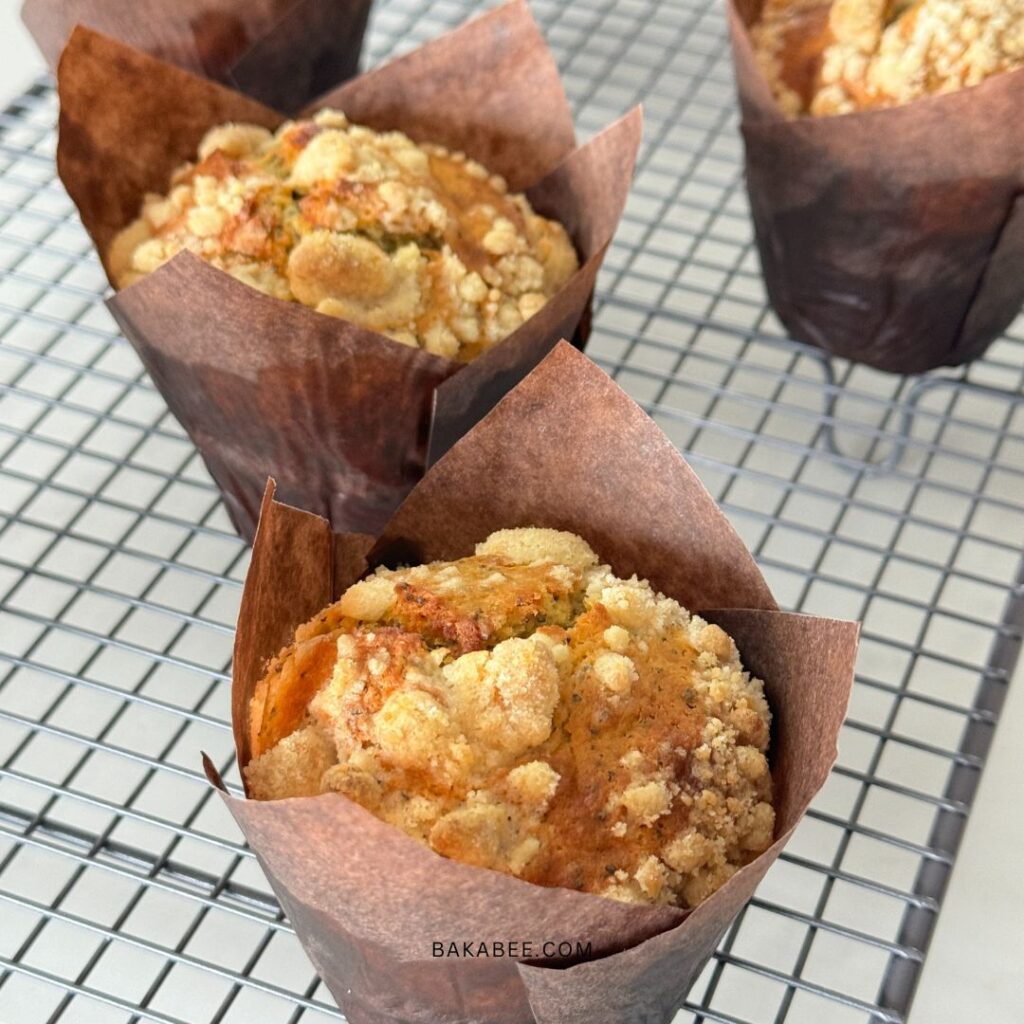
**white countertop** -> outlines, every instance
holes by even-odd
[[[910,1019],[910,1024],[1014,1024],[1022,1019],[1024,1003],[1024,972],[1021,967],[1024,944],[1024,873],[1020,869],[1020,852],[1024,847],[1024,785],[1016,739],[1017,726],[1024,726],[1024,669],[1021,665],[1011,691],[932,944]],[[17,14],[20,0],[0,0],[0,96],[13,97],[44,69],[32,41],[23,28]]]

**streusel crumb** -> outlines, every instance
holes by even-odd
[[[555,530],[524,528],[495,532],[468,558],[396,570],[379,569],[296,633],[296,641],[275,659],[252,699],[254,756],[244,773],[256,800],[339,792],[447,857],[512,874],[538,884],[573,888],[627,901],[694,907],[772,843],[775,819],[767,754],[771,718],[761,682],[744,671],[734,643],[726,634],[637,579],[618,579],[579,536]]]
[[[1024,66],[1024,0],[812,0],[768,0],[751,32],[759,64],[784,111],[791,116],[806,114],[824,116],[903,104],[928,95],[941,94],[976,85],[995,74]]]
[[[509,192],[506,182],[463,154],[432,145],[417,145],[401,132],[379,133],[351,123],[338,111],[322,110],[310,120],[287,122],[274,134],[256,125],[228,124],[211,129],[200,143],[197,161],[176,170],[167,196],[147,195],[139,218],[114,238],[108,258],[117,287],[128,286],[186,249],[265,294],[299,303],[386,334],[397,342],[466,362],[506,337],[543,307],[579,267],[576,253],[562,225],[535,214],[525,196]]]

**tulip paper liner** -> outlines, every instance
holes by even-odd
[[[338,794],[267,802],[229,797],[209,761],[206,767],[258,859],[318,971],[353,1024],[442,1021],[481,1024],[649,1024],[669,1020],[731,921],[751,895],[829,774],[852,683],[858,625],[779,611],[751,556],[700,481],[657,426],[604,373],[564,342],[428,471],[378,539],[334,533],[324,519],[279,503],[269,482],[243,596],[235,644],[232,715],[239,766],[250,760],[250,702],[267,660],[289,641],[296,626],[312,617],[372,565],[465,557],[490,531],[524,524],[567,529],[581,534],[621,577],[636,572],[688,607],[719,623],[735,638],[746,667],[764,679],[774,718],[769,756],[775,784],[777,842],[695,910],[624,904],[567,889],[538,887],[510,876],[446,860]],[[591,943],[588,958],[436,958],[434,943],[494,943],[511,941]]]
[[[513,1],[334,91],[317,103],[342,109],[354,121],[464,151],[526,192],[538,212],[563,222],[580,256],[580,269],[542,310],[500,343],[467,365],[402,345],[368,329],[263,295],[186,252],[110,299],[109,306],[167,402],[202,454],[242,535],[252,536],[266,477],[275,475],[283,499],[328,518],[337,530],[378,531],[429,463],[438,457],[538,363],[562,336],[585,344],[594,282],[625,205],[640,141],[642,118],[637,108],[576,149],[571,115],[554,61],[524,3]],[[136,216],[145,192],[165,190],[172,170],[192,155],[209,127],[227,121],[250,121],[273,128],[285,118],[245,97],[80,27],[64,50],[59,75],[61,109],[58,170],[104,263],[113,236]]]
[[[229,85],[254,98],[288,112],[298,111],[313,99],[356,74],[372,0],[24,0],[22,17],[51,68],[56,69],[62,49],[79,23],[189,71]]]
[[[759,16],[761,0],[731,0],[729,14],[746,152],[747,186],[764,276],[771,304],[792,336],[834,354],[892,372],[913,373],[977,359],[1015,318],[1024,298],[1024,152],[1024,69],[997,75],[974,87],[900,106],[838,116],[785,119],[758,67],[747,28]]]

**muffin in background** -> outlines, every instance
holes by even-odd
[[[554,59],[524,2],[508,2],[320,97],[316,108],[344,111],[351,124],[372,126],[383,145],[400,137],[445,146],[451,155],[462,152],[527,196],[534,211],[563,225],[572,249],[537,242],[535,253],[486,253],[476,268],[465,254],[466,280],[438,298],[444,319],[424,323],[419,343],[406,315],[390,336],[347,317],[376,314],[374,290],[400,313],[414,287],[423,292],[420,266],[442,267],[442,235],[411,237],[318,229],[299,274],[317,307],[327,298],[341,316],[324,315],[300,301],[285,301],[252,287],[190,251],[183,251],[126,287],[116,288],[140,242],[155,266],[165,254],[145,223],[112,254],[113,240],[138,218],[148,195],[165,196],[176,169],[195,158],[210,131],[226,124],[255,125],[275,134],[288,119],[283,114],[80,26],[73,33],[60,60],[57,168],[116,291],[107,304],[173,412],[197,446],[241,534],[251,539],[267,474],[273,473],[286,500],[326,515],[337,527],[364,533],[378,530],[429,463],[442,455],[563,337],[586,344],[596,277],[624,208],[641,138],[642,117],[638,107],[577,147],[572,115]],[[358,296],[317,293],[338,279],[351,283],[351,260],[333,259],[338,242],[370,267]],[[273,288],[287,282],[288,256],[278,252],[276,268],[244,254],[247,271]],[[489,206],[508,206],[513,226],[527,219],[507,194],[467,174],[456,183],[486,191]],[[482,237],[497,249],[518,248],[522,237],[484,216]],[[270,206],[267,224],[250,216],[258,253],[267,236],[288,253],[289,240],[272,236],[278,212]],[[320,138],[348,143],[356,129],[312,125],[314,154]],[[231,177],[231,161],[210,152],[206,157]],[[195,225],[215,233],[222,220],[214,197],[212,223]],[[503,291],[486,282],[492,270],[509,282]],[[350,216],[328,202],[320,213]],[[568,271],[564,286],[548,291],[551,282]],[[465,303],[473,306],[474,317],[458,317]],[[368,131],[359,148],[378,145]],[[289,190],[282,204],[298,207]],[[568,262],[556,268],[558,247]],[[207,181],[215,198],[220,184]]]
[[[261,102],[294,114],[321,94],[358,73],[362,46],[373,0],[124,0],[23,0],[20,15],[51,69],[56,72],[62,50],[77,25],[85,26],[198,75],[226,84]]]
[[[790,336],[837,356],[895,373],[913,374],[975,360],[1012,324],[1024,301],[1024,276],[1018,272],[1024,247],[1024,118],[1021,0],[920,0],[910,5],[868,0],[730,0],[729,17],[745,147],[745,179],[768,300]]]

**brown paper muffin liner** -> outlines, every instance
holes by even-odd
[[[356,75],[372,0],[24,0],[22,18],[51,68],[56,70],[62,50],[78,23],[194,73],[226,84],[284,112],[294,113],[325,91]]]
[[[777,813],[777,842],[695,910],[622,904],[586,893],[536,886],[503,874],[446,860],[337,794],[264,803],[223,795],[318,971],[353,1024],[404,1022],[479,1024],[648,1024],[669,1020],[727,928],[781,850],[832,766],[852,681],[859,626],[853,623],[780,612],[748,551],[699,480],[657,426],[604,373],[563,342],[425,475],[378,538],[333,533],[326,520],[277,502],[269,482],[240,609],[235,646],[232,715],[239,767],[249,761],[249,703],[266,661],[290,640],[295,627],[313,616],[372,565],[465,557],[490,531],[513,526],[545,526],[579,532],[621,577],[636,572],[689,608],[718,623],[735,638],[746,668],[764,679],[774,718],[770,751]],[[505,943],[530,941],[532,956],[437,957],[435,943]],[[207,760],[211,782],[222,784]],[[581,957],[575,943],[591,944]]]
[[[896,107],[830,117],[785,119],[757,66],[747,28],[759,15],[762,0],[730,0],[729,14],[746,152],[747,185],[762,267],[771,304],[792,336],[836,355],[900,374],[918,373],[939,366],[963,364],[980,356],[1014,319],[1024,300],[1024,69],[996,75],[978,86]]]
[[[170,407],[197,445],[241,534],[251,539],[267,475],[275,475],[282,499],[328,518],[336,529],[373,532],[381,528],[430,460],[437,458],[540,361],[561,336],[585,344],[593,284],[626,202],[641,135],[639,107],[577,149],[570,110],[553,59],[524,2],[512,2],[324,96],[316,105],[341,108],[353,121],[462,150],[527,194],[537,211],[565,225],[580,256],[580,268],[563,289],[515,333],[468,365],[399,344],[363,327],[260,294],[186,252],[114,297],[109,306]],[[112,237],[136,216],[146,191],[164,191],[172,170],[193,155],[207,128],[226,121],[249,121],[274,128],[284,116],[245,97],[86,29],[77,28],[62,56],[58,77],[61,103],[58,170],[104,263]]]

